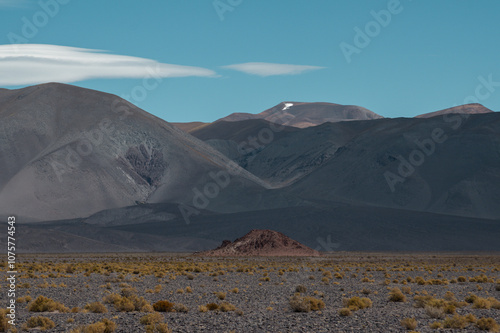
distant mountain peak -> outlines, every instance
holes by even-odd
[[[478,103],[469,103],[471,104],[466,104],[445,109],[433,112],[422,114],[415,117],[416,118],[428,118],[442,115],[447,114],[477,114],[492,113],[493,111]]]
[[[328,122],[334,122],[360,120],[378,119],[383,117],[363,107],[352,105],[345,105],[322,102],[316,102],[312,103],[284,101],[273,107],[257,114],[243,113],[234,113],[218,120],[225,121],[237,121],[253,119],[263,119],[270,122],[295,127],[302,128],[316,126]]]

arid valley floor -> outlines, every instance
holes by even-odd
[[[281,332],[442,332],[481,332],[480,328],[494,332],[500,319],[500,254],[417,254],[351,253],[330,254],[314,258],[266,258],[260,257],[238,258],[207,258],[184,254],[136,254],[20,255],[18,259],[17,290],[17,332],[38,326],[46,326],[45,332]],[[2,272],[1,303],[5,306],[8,287]],[[49,319],[29,319],[41,316]]]

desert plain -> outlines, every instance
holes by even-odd
[[[337,252],[315,257],[206,257],[185,253],[19,254],[17,266],[17,331],[72,332],[440,332],[497,332],[500,319],[500,254],[470,253],[398,253]],[[5,303],[7,295],[6,282],[1,286],[0,301]],[[3,330],[7,329],[6,323],[2,322]],[[7,276],[3,270],[2,281]]]

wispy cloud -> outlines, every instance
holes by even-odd
[[[5,9],[5,8],[9,9],[20,8],[32,8],[34,5],[34,1],[30,0],[0,0],[0,8]]]
[[[204,68],[162,63],[149,59],[128,56],[108,54],[98,50],[86,49],[53,45],[27,44],[14,44],[12,45],[0,45],[0,86],[10,86],[51,82],[58,82],[67,83],[91,79],[132,78],[141,78],[154,76],[163,78],[172,77],[187,77],[191,76],[202,77],[216,77],[216,72]]]
[[[324,67],[302,65],[282,64],[272,63],[252,62],[247,63],[235,64],[226,66],[222,66],[222,68],[230,69],[242,72],[248,74],[262,76],[262,77],[278,75],[295,75],[300,74],[304,72],[314,70],[323,69]]]

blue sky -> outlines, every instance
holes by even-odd
[[[152,0],[148,1],[44,0],[0,0],[0,87],[15,88],[56,80],[123,96],[142,108],[168,121],[212,121],[234,112],[258,113],[283,101],[324,102],[360,105],[386,117],[410,117],[476,100],[493,110],[500,111],[500,19],[500,2],[493,0],[419,0],[360,1],[342,0]],[[154,69],[157,80],[143,80],[149,75],[146,67]],[[11,51],[7,48],[11,43],[35,45],[22,45]],[[68,57],[63,64],[59,57]]]

